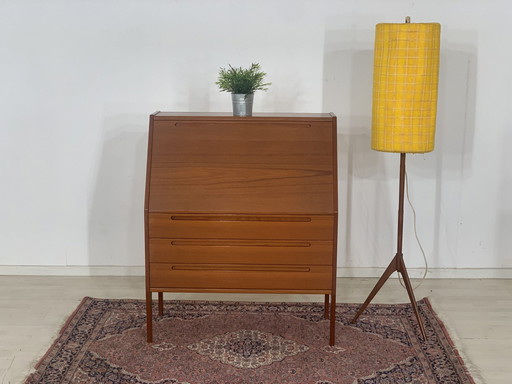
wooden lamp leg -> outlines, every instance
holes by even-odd
[[[163,292],[158,292],[158,312],[159,316],[163,316]]]
[[[329,319],[329,304],[330,296],[327,294],[325,294],[324,303],[324,317],[325,319]]]
[[[147,335],[147,340],[148,344],[153,342],[153,338],[152,317],[152,294],[148,289],[146,292],[146,313]]]
[[[336,294],[334,291],[331,295],[330,310],[330,334],[329,343],[330,347],[335,345],[335,341],[336,319]]]
[[[351,322],[354,323],[369,304],[391,275],[395,272],[399,272],[402,276],[414,312],[420,328],[423,339],[426,340],[426,335],[424,327],[420,317],[413,290],[407,271],[403,258],[402,248],[403,236],[403,214],[405,182],[405,153],[401,153],[400,164],[400,175],[399,198],[398,223],[397,253],[367,298],[354,317]]]

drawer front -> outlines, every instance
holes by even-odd
[[[224,264],[183,264],[161,263],[150,263],[150,288],[199,290],[203,289],[238,290],[258,290],[262,291],[277,290],[315,290],[330,291],[332,280],[332,268],[328,266],[266,265]]]
[[[279,240],[296,239],[333,241],[333,216],[295,215],[272,216],[268,215],[212,215],[190,214],[174,214],[154,213],[149,215],[149,238],[195,239],[199,238],[206,239],[274,239]]]
[[[214,263],[231,264],[265,264],[284,265],[288,264],[295,265],[332,265],[333,251],[333,243],[328,241],[272,240],[189,239],[150,239],[150,262],[175,263],[187,263],[210,264]]]

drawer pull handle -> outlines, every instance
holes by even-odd
[[[175,265],[171,267],[171,270],[182,271],[201,271],[240,272],[289,272],[309,272],[312,270],[308,267],[279,266],[257,266],[231,265]]]
[[[204,121],[195,121],[191,120],[188,122],[175,122],[174,125],[176,127],[184,127],[188,128],[193,127],[198,127],[202,128],[210,126],[214,127],[219,126],[225,127],[227,123],[223,122],[215,123],[217,122],[209,122],[205,123]],[[283,125],[301,127],[310,127],[313,125],[310,123],[291,122],[285,121],[281,121],[278,125]],[[258,123],[259,127],[263,124],[265,124],[263,121],[262,123]],[[235,127],[238,129],[241,127]]]
[[[282,241],[278,242],[266,241],[232,240],[196,240],[192,239],[190,240],[172,240],[170,245],[177,246],[197,246],[220,247],[305,247],[311,247],[311,242],[295,241]]]
[[[250,216],[204,216],[182,215],[175,215],[170,217],[171,220],[176,221],[213,221],[248,222],[310,222],[313,220],[309,217],[272,217]]]

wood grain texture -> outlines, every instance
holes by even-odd
[[[336,117],[331,114],[259,114],[245,119],[217,113],[187,114],[160,112],[152,115],[150,121],[145,209],[146,265],[146,301],[149,309],[153,292],[158,292],[160,314],[162,292],[204,292],[315,293],[327,295],[325,314],[331,318],[329,341],[333,346],[335,329],[337,221],[337,146]],[[152,312],[147,310],[147,340],[152,342]]]
[[[302,265],[331,265],[333,245],[332,241],[309,241],[247,240],[171,239],[150,239],[150,262],[177,263],[191,263],[250,264],[254,265],[263,264],[269,264],[279,265],[283,264]]]
[[[162,237],[185,238],[206,238],[210,239],[227,238],[254,239],[285,239],[332,240],[333,216],[305,216],[301,215],[277,216],[273,215],[263,216],[253,216],[254,220],[239,220],[249,217],[245,215],[219,215],[211,216],[200,214],[190,214],[186,216],[192,219],[196,216],[197,220],[180,220],[179,215],[172,213],[154,213],[149,215],[149,237],[154,238]]]
[[[272,120],[262,119],[257,122],[245,122],[241,125],[238,120],[217,122],[205,121],[155,121],[153,135],[151,189],[149,199],[149,208],[151,212],[179,211],[184,209],[197,212],[250,213],[293,213],[309,212],[331,214],[333,210],[332,186],[333,182],[332,122],[328,119],[324,122],[297,121],[283,122],[278,125]]]
[[[329,118],[336,117],[331,113],[255,113],[251,116],[238,117],[233,115],[232,113],[220,112],[174,112],[160,111],[153,114],[153,115],[158,117],[159,120],[180,120],[201,119],[212,121],[235,121],[237,120],[242,122],[257,121],[263,118],[277,122],[294,120],[299,119],[306,119],[310,121],[323,120]]]
[[[294,290],[298,292],[305,290],[329,290],[331,286],[330,278],[332,270],[330,266],[322,266],[272,265],[217,264],[189,264],[151,263],[152,286],[171,291],[175,288],[208,289],[248,289],[256,291],[261,289],[270,290]]]

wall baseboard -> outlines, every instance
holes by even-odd
[[[145,270],[145,266],[20,266],[0,265],[0,275],[19,275],[50,276],[144,276]],[[426,277],[434,279],[438,278],[487,279],[497,278],[498,279],[512,279],[512,268],[438,268],[440,269],[430,268]],[[353,268],[337,268],[337,277],[372,278],[379,278],[386,268]],[[412,268],[408,270],[410,278],[422,278],[425,270],[421,268]],[[396,278],[398,274],[394,273],[392,278]]]
[[[4,266],[0,265],[0,275],[23,275],[46,276],[144,276],[145,272],[145,266]]]
[[[425,278],[434,279],[444,278],[465,279],[512,279],[512,268],[429,268]],[[379,278],[384,272],[386,268],[337,268],[337,277],[375,278]],[[411,279],[419,278],[423,278],[424,274],[424,268],[407,268],[408,274]],[[399,274],[395,273],[390,278],[397,278]]]

